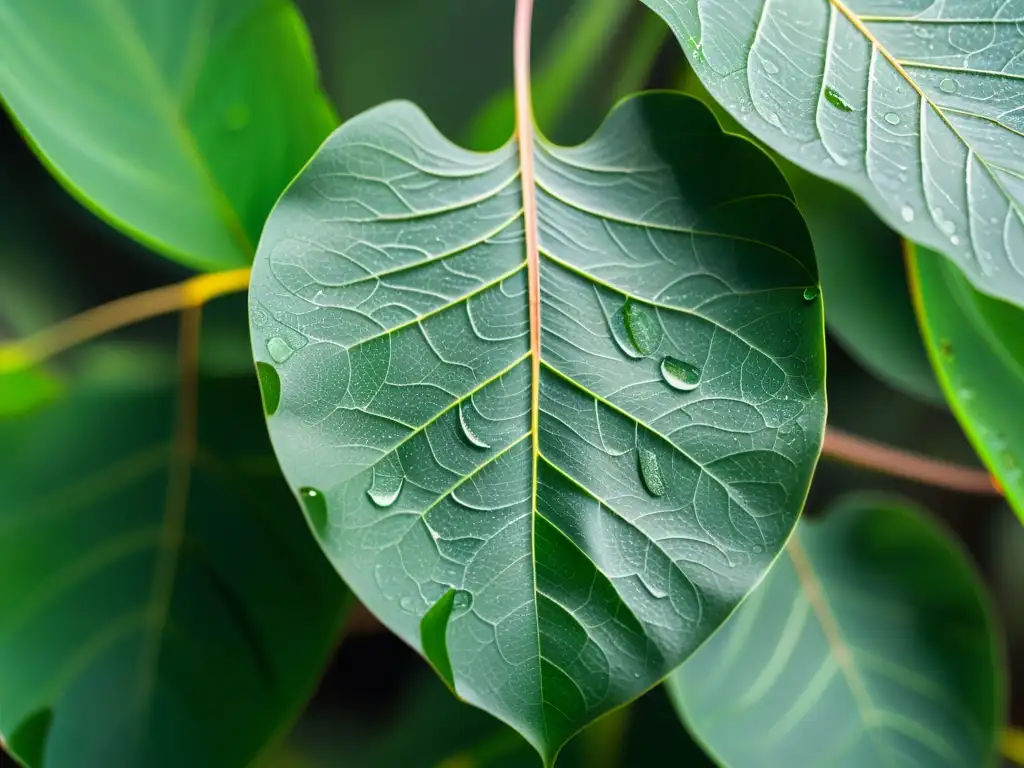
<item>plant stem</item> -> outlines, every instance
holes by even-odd
[[[530,65],[533,0],[517,0],[515,14],[514,39],[514,89],[516,113],[516,131],[520,160],[520,175],[529,290],[530,330],[532,365],[532,427],[534,455],[539,454],[538,410],[540,371],[540,289],[536,191],[534,167],[534,126],[531,97]]]
[[[248,286],[250,271],[247,267],[233,270],[196,276],[180,283],[162,287],[124,297],[88,310],[58,323],[18,342],[0,345],[0,374],[25,369],[83,342],[141,321],[181,310],[198,308],[217,297],[245,290]]]
[[[1001,752],[1004,758],[1018,765],[1024,766],[1024,729],[1012,726],[1009,726],[1004,732],[1001,744]]]
[[[831,426],[826,432],[821,456],[835,459],[851,465],[959,492],[986,495],[1001,495],[988,472],[930,458],[846,433]]]

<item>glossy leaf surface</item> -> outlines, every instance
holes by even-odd
[[[749,130],[794,163],[858,192],[895,230],[948,256],[982,290],[1024,306],[1024,112],[1024,5],[1018,0],[737,0],[643,0],[669,23],[708,90]]]
[[[265,219],[280,192],[337,122],[319,90],[306,29],[289,0],[47,0],[5,0],[0,6],[0,95],[29,139],[64,185],[99,215],[159,251],[192,266],[215,270],[249,263]]]
[[[177,400],[172,391],[143,388],[118,392],[76,388],[55,403],[0,425],[0,663],[0,734],[28,768],[180,768],[244,768],[276,733],[290,723],[310,695],[336,637],[342,606],[343,586],[315,546],[267,447],[252,379],[204,381],[199,394],[199,439],[192,465],[177,460],[172,436]]]
[[[932,361],[947,399],[970,442],[989,470],[994,474],[1013,508],[1024,520],[1024,411],[1019,407],[1024,389],[1024,310],[981,294],[935,254],[924,249],[911,249],[910,266],[918,317]]]
[[[523,193],[516,145],[481,155],[451,145],[410,103],[388,103],[347,122],[328,141],[271,213],[254,268],[250,307],[255,358],[278,369],[281,398],[269,425],[279,459],[292,486],[315,489],[327,502],[320,543],[361,600],[406,641],[421,650],[422,619],[436,602],[455,589],[445,635],[456,692],[516,727],[548,760],[571,735],[599,715],[648,689],[685,658],[729,613],[773,560],[799,514],[820,444],[824,416],[822,319],[815,269],[809,237],[780,173],[753,144],[722,133],[712,115],[694,99],[654,93],[622,103],[590,141],[572,149],[535,144],[540,301],[539,354],[532,353]]]
[[[1002,648],[980,580],[959,545],[948,534],[900,499],[856,496],[827,510],[824,521],[802,521],[785,553],[763,582],[717,635],[670,678],[669,688],[686,723],[722,764],[735,768],[790,768],[794,766],[981,766],[993,764],[1004,715]]]

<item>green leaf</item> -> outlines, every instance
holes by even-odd
[[[1024,100],[1024,16],[1019,3],[996,0],[959,0],[939,3],[927,0],[643,0],[669,23],[710,92],[759,139],[806,169],[856,192],[897,231],[948,256],[983,291],[1024,305],[1024,113],[1019,109]]]
[[[962,276],[931,252],[911,246],[909,252],[910,272],[919,321],[933,365],[948,402],[970,442],[991,473],[995,475],[1016,512],[1024,521],[1024,415],[1019,406],[1024,388],[1024,310],[975,291]]]
[[[174,259],[205,270],[249,264],[267,214],[282,190],[337,122],[319,89],[307,33],[295,8],[286,0],[51,0],[5,0],[0,6],[0,95],[28,138],[61,182],[87,206],[122,230]]]
[[[13,417],[29,413],[56,398],[61,392],[61,384],[54,376],[40,369],[6,371],[0,370],[0,419]]]
[[[177,406],[173,391],[152,388],[115,391],[72,387],[67,396],[29,416],[0,422],[0,664],[0,732],[28,768],[63,768],[128,768],[149,767],[241,768],[249,764],[263,746],[291,722],[310,695],[337,636],[344,588],[315,546],[267,447],[252,378],[203,381],[199,396],[199,441],[193,465],[183,463],[171,437]]]
[[[684,720],[721,763],[732,768],[790,768],[794,766],[980,766],[993,764],[1005,714],[1003,650],[983,586],[960,545],[948,533],[900,499],[860,495],[834,505],[823,521],[801,522],[784,556],[726,626],[669,680],[670,691]]]
[[[391,629],[422,652],[421,620],[450,589],[457,592],[445,635],[457,694],[513,725],[550,761],[561,745],[588,722],[653,686],[702,642],[758,580],[782,546],[800,512],[822,437],[824,356],[821,302],[803,295],[818,282],[809,238],[780,172],[751,142],[724,134],[699,101],[661,92],[624,101],[589,142],[571,149],[535,142],[536,210],[522,190],[517,145],[482,155],[455,147],[409,103],[388,103],[349,121],[333,135],[281,199],[261,240],[250,294],[254,355],[280,372],[280,402],[268,425],[289,482],[322,493],[329,518],[320,543],[361,600]],[[538,355],[532,352],[525,220],[536,215],[540,253]]]

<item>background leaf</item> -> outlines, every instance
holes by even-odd
[[[76,385],[55,403],[17,420],[0,421],[0,668],[0,734],[30,768],[125,768],[173,766],[224,768],[247,766],[261,747],[294,718],[310,694],[336,638],[344,588],[315,547],[268,450],[252,378],[203,380],[199,400],[199,448],[185,485],[175,473],[171,435],[177,405],[173,390],[146,387],[115,390]]]
[[[900,499],[860,496],[835,505],[824,520],[801,522],[786,552],[726,626],[670,679],[669,688],[681,714],[700,740],[729,768],[822,765],[984,766],[993,764],[1004,715],[1004,663],[1001,643],[980,581],[957,542]]]
[[[251,315],[255,358],[279,373],[281,402],[268,424],[289,482],[308,491],[310,517],[324,548],[360,599],[403,639],[421,650],[422,619],[440,599],[454,600],[446,637],[457,693],[515,726],[548,758],[581,726],[654,685],[708,635],[758,579],[788,536],[803,502],[821,439],[824,415],[822,318],[810,241],[781,175],[752,143],[723,134],[710,113],[695,100],[662,92],[621,104],[590,142],[572,149],[536,144],[542,309],[539,399],[533,404],[519,159],[514,144],[487,155],[452,146],[407,102],[384,105],[344,124],[284,195],[268,222],[252,278]]]
[[[1016,307],[984,295],[973,289],[961,275],[940,260],[934,253],[911,246],[908,252],[919,320],[934,367],[953,411],[973,446],[987,467],[998,479],[1008,500],[1024,520],[1024,412],[1018,407],[1024,390],[1024,312]]]
[[[0,7],[0,94],[27,136],[64,185],[95,212],[148,245],[191,266],[215,270],[249,263],[264,222],[277,196],[337,122],[319,89],[307,34],[295,7],[285,0],[99,0],[95,2],[7,0]]]
[[[858,192],[895,230],[948,256],[981,290],[1024,305],[1024,124],[1020,107],[1024,100],[1024,16],[1020,3],[995,0],[960,0],[938,3],[925,0],[739,0],[726,4],[711,0],[643,0],[671,25],[694,69],[712,93],[746,128],[794,163]]]

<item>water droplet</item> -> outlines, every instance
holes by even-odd
[[[946,93],[951,94],[956,91],[958,86],[956,81],[951,78],[945,78],[940,81],[939,88]]]
[[[232,131],[239,131],[248,126],[251,120],[251,113],[249,108],[244,102],[236,101],[229,105],[224,113],[224,121],[227,128]]]
[[[769,123],[776,127],[780,128],[782,127],[781,120],[777,112],[771,112],[767,119]]]
[[[960,239],[958,236],[954,235],[950,237],[950,241],[952,245],[959,245],[960,243]]]
[[[376,506],[383,508],[390,507],[397,499],[404,483],[404,477],[384,476],[377,476],[375,473],[372,487],[367,491],[367,495]]]
[[[853,108],[839,93],[833,86],[826,86],[824,93],[825,99],[835,108],[843,112],[852,112]]]
[[[274,337],[267,341],[267,350],[273,360],[280,364],[288,360],[294,352],[293,348],[281,337]]]
[[[762,63],[764,70],[770,75],[774,75],[779,73],[779,67],[774,62],[768,59],[763,59]]]
[[[810,286],[805,288],[802,295],[805,301],[810,302],[815,301],[818,297],[820,293],[820,289],[816,286]]]
[[[488,449],[492,446],[478,437],[469,426],[466,420],[462,405],[461,403],[458,408],[458,415],[462,436],[467,443],[475,448],[484,449]]]
[[[905,222],[910,222],[914,220],[915,216],[915,212],[912,207],[908,205],[904,205],[901,209],[901,216]]]
[[[416,602],[410,597],[406,596],[401,598],[399,602],[400,607],[404,612],[414,613],[416,606]]]
[[[952,235],[956,230],[956,223],[950,220],[945,220],[940,222],[940,227],[944,233],[948,235]]]
[[[458,590],[455,595],[453,605],[454,610],[461,612],[467,611],[471,608],[473,600],[472,595],[468,592],[464,590]]]
[[[954,349],[952,343],[949,339],[942,339],[940,342],[940,350],[943,356],[948,359],[952,359],[954,355]]]
[[[261,393],[266,417],[272,416],[277,410],[280,402],[281,390],[280,376],[275,368],[271,365],[259,360],[256,365]]]
[[[630,306],[628,301],[619,308],[611,318],[609,324],[612,337],[616,344],[623,353],[629,357],[635,359],[640,359],[644,356],[636,347],[629,334],[626,318],[627,308]]]
[[[302,505],[306,512],[309,521],[313,529],[318,536],[323,536],[328,526],[328,513],[324,493],[312,487],[304,487],[299,490],[299,494]]]
[[[647,356],[656,350],[661,343],[663,336],[663,330],[654,312],[646,306],[630,299],[626,303],[624,307],[624,324],[630,343],[640,356]]]
[[[640,575],[639,581],[648,593],[655,599],[665,599],[668,595],[667,591],[651,583]]]
[[[760,545],[754,545],[752,549],[753,553],[758,554],[762,554],[764,551],[764,546]]]
[[[893,112],[889,112],[884,115],[885,121],[889,124],[895,126],[901,124],[901,117],[897,113]]]
[[[666,489],[657,454],[649,448],[638,446],[639,466],[642,479],[649,493],[653,496],[660,497],[665,494]]]
[[[968,387],[961,387],[958,391],[958,397],[963,401],[969,401],[973,399],[975,395],[974,391]]]
[[[660,368],[663,379],[673,388],[682,391],[691,391],[697,388],[700,381],[701,371],[697,367],[671,357],[665,357],[662,361]]]

